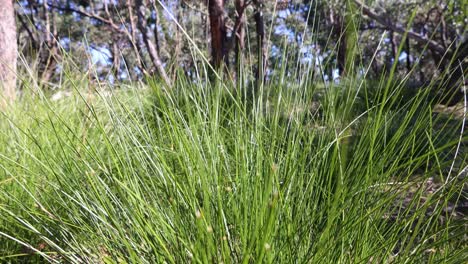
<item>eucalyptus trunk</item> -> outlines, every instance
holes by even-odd
[[[228,66],[228,60],[227,53],[228,49],[227,42],[227,32],[225,24],[224,5],[224,0],[209,0],[208,5],[210,25],[211,39],[212,64],[215,69],[219,69],[223,60]]]
[[[13,0],[0,0],[0,90],[0,107],[12,102],[15,100],[16,94],[15,90],[16,84],[16,75],[17,53],[16,27],[15,20]]]

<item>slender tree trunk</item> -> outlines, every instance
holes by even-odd
[[[235,4],[237,15],[238,15],[235,27],[235,53],[237,72],[237,77],[241,76],[240,75],[240,70],[245,42],[245,27],[244,29],[245,21],[245,17],[244,13],[245,9],[245,1],[243,0],[236,0]]]
[[[117,38],[116,37],[112,43],[112,47],[111,51],[112,57],[112,73],[114,76],[116,80],[118,80],[120,75],[120,62],[121,56]]]
[[[138,80],[138,76],[135,70],[132,69],[133,65],[131,64],[131,60],[128,53],[122,53],[123,64],[125,72],[128,76],[128,77],[131,81]]]
[[[16,25],[15,20],[13,0],[0,0],[0,109],[15,100],[16,94],[16,74],[17,52]]]
[[[411,70],[411,51],[410,42],[409,38],[406,38],[405,43],[407,56],[406,57],[406,64],[407,72],[409,73]]]
[[[42,67],[40,73],[41,81],[48,82],[52,77],[55,70],[57,64],[58,54],[58,48],[57,43],[55,38],[57,33],[55,22],[55,17],[53,13],[49,11],[48,1],[43,1],[42,8],[43,6],[44,20],[45,26],[44,30],[46,49],[43,53],[45,55],[42,59]]]
[[[210,22],[211,42],[212,60],[212,64],[215,69],[219,69],[223,60],[228,66],[227,45],[227,33],[225,25],[224,8],[224,0],[208,0],[208,6]]]
[[[257,40],[258,46],[258,63],[257,78],[257,82],[260,83],[264,82],[265,78],[265,74],[267,69],[267,49],[265,39],[265,32],[263,14],[263,4],[262,0],[252,0],[256,7],[256,10],[254,16],[255,21],[256,25]]]
[[[204,35],[203,36],[207,38],[211,34],[210,27],[209,18],[209,14],[207,17],[205,14],[205,16],[201,13],[202,16],[204,16],[204,18],[202,18],[203,22]],[[204,47],[205,47],[207,51],[209,48],[209,44],[210,43],[206,42]],[[204,0],[207,7],[209,6],[209,1],[211,0]]]
[[[447,65],[449,73],[444,75],[444,79],[441,83],[445,83],[445,89],[444,94],[448,94],[445,99],[442,103],[446,104],[450,106],[454,105],[464,100],[464,93],[467,92],[468,94],[468,79],[464,76],[468,76],[468,40],[466,40],[455,50],[455,55],[451,58],[451,62]]]
[[[391,49],[392,58],[394,61],[394,63],[396,63],[398,50],[398,44],[396,36],[394,33],[394,31],[390,31]]]
[[[339,35],[337,55],[337,61],[339,73],[342,76],[346,76],[347,73],[346,68],[346,33],[343,26],[341,25],[339,29],[340,35]]]
[[[342,16],[336,14],[333,7],[331,7],[330,14],[330,20],[333,27],[333,32],[338,38],[336,43],[337,65],[340,76],[345,76],[346,60],[346,31]]]
[[[157,49],[154,44],[151,40],[149,30],[147,24],[147,20],[146,16],[147,10],[145,3],[141,0],[135,0],[136,5],[138,14],[138,27],[143,36],[143,40],[145,44],[154,66],[163,80],[169,87],[171,83],[169,78],[167,75],[164,67],[157,51]]]
[[[155,13],[155,18],[154,22],[155,24],[153,32],[155,40],[156,47],[159,55],[163,49],[164,50],[166,51],[168,50],[167,46],[172,44],[168,43],[169,42],[171,38],[170,37],[169,32],[171,32],[167,27],[166,22],[165,20],[160,18],[164,18],[164,11],[161,10],[161,7],[158,1],[152,0],[151,1],[152,7]]]
[[[161,50],[159,36],[159,29],[160,19],[160,15],[158,12],[158,8],[157,10],[156,5],[153,1],[153,8],[155,13],[154,26],[153,32],[154,36],[154,39],[156,47],[158,54],[161,54]]]
[[[179,26],[176,25],[175,43],[174,48],[174,52],[172,56],[172,74],[171,79],[174,83],[176,79],[177,78],[179,63],[179,56],[180,56],[183,44],[182,33]],[[182,25],[182,8],[180,8],[177,12],[177,16],[176,18],[178,23]]]
[[[144,74],[147,74],[146,69],[146,67],[142,54],[143,47],[141,45],[139,39],[137,35],[137,31],[135,22],[135,18],[133,14],[133,1],[131,0],[127,0],[126,5],[128,12],[130,25],[131,33],[129,37],[130,37],[130,41],[133,48],[136,56],[137,64],[138,68],[142,69]]]
[[[389,59],[387,59],[386,68],[386,70],[390,70],[393,64],[399,62],[397,57],[398,53],[398,43],[396,34],[392,30],[389,32],[389,36],[391,47],[390,46],[391,49]]]
[[[356,61],[358,57],[358,50],[357,52],[358,46],[358,21],[356,17],[356,12],[357,8],[355,3],[349,0],[347,0],[346,4],[345,21],[345,55],[345,65],[344,74],[348,75],[353,74]]]
[[[343,77],[352,73],[357,53],[357,28],[358,28],[356,19],[354,18],[357,9],[354,3],[355,2],[347,1],[344,16],[335,13],[335,12],[332,8],[331,13],[331,18],[332,22],[335,32],[338,36],[337,46],[337,64],[340,76]]]
[[[32,23],[30,22],[25,20],[24,16],[20,15],[16,17],[18,18],[18,19],[21,24],[22,28],[26,31],[31,42],[31,49],[33,50],[37,50],[39,47],[39,43],[36,31],[34,31],[34,28],[31,29],[30,26],[32,27],[35,27],[30,25]],[[20,46],[19,49],[20,50],[21,50]],[[19,33],[21,30],[20,28]]]

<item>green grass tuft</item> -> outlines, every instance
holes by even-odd
[[[179,79],[178,87],[171,91],[162,91],[156,82],[143,89],[116,90],[110,94],[73,90],[68,97],[55,101],[25,91],[23,99],[0,119],[0,262],[41,261],[75,263],[161,263],[339,263],[430,262],[461,263],[466,256],[465,220],[455,207],[467,197],[463,190],[467,178],[462,171],[467,165],[466,145],[468,137],[462,133],[463,120],[433,110],[434,103],[427,92],[421,91],[402,100],[404,89],[402,85],[353,80],[336,85],[301,82],[296,86],[270,85],[254,89],[247,85],[236,91],[231,84],[190,83]]]

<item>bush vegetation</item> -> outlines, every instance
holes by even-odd
[[[466,257],[466,226],[464,215],[456,207],[466,199],[466,144],[465,121],[448,110],[435,111],[431,89],[421,89],[409,98],[405,93],[404,82],[383,78],[376,83],[357,77],[334,84],[277,76],[280,81],[252,87],[256,84],[235,85],[229,80],[189,82],[180,77],[172,90],[166,90],[158,81],[150,80],[144,85],[135,83],[115,89],[81,80],[70,72],[64,82],[69,88],[68,96],[59,99],[26,87],[20,101],[0,118],[0,261],[9,262],[160,263],[271,263],[428,262],[461,263]]]

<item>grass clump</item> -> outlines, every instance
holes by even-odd
[[[0,261],[94,262],[173,263],[258,263],[434,262],[461,263],[464,256],[466,228],[462,214],[455,209],[467,197],[462,188],[466,182],[466,134],[460,133],[464,125],[463,120],[434,112],[431,97],[424,90],[401,103],[402,86],[361,82],[319,85],[305,83],[288,88],[271,84],[256,89],[246,86],[234,92],[230,84],[189,83],[179,79],[178,88],[165,92],[156,84],[137,90],[119,90],[106,97],[94,91],[91,96],[75,90],[70,97],[56,101],[38,97],[23,100],[12,112],[3,114],[0,123]]]

